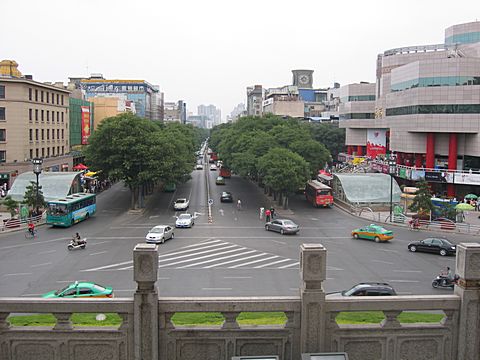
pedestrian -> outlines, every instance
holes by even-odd
[[[259,212],[260,220],[264,219],[263,218],[264,212],[265,211],[264,207],[260,207],[260,214]]]
[[[272,219],[273,221],[275,214],[275,209],[272,207],[274,206],[270,207],[271,220]]]
[[[271,212],[268,208],[265,212],[265,216],[266,222],[270,222],[271,216]]]

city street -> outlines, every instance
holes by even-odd
[[[196,214],[195,225],[190,229],[175,229],[175,238],[160,245],[158,288],[161,296],[244,296],[291,295],[299,292],[299,248],[302,243],[321,243],[328,250],[326,293],[343,290],[359,282],[369,281],[388,282],[401,294],[447,294],[450,290],[434,290],[430,282],[445,265],[454,268],[455,258],[429,254],[409,253],[406,245],[410,240],[447,235],[423,232],[412,232],[405,228],[390,226],[396,236],[390,243],[377,243],[366,240],[353,240],[350,234],[352,229],[368,224],[367,220],[356,218],[337,209],[314,209],[307,203],[302,195],[296,195],[290,202],[291,210],[284,215],[299,224],[301,229],[298,235],[282,235],[264,230],[264,220],[259,220],[259,207],[270,205],[261,188],[237,176],[225,180],[227,185],[214,185],[218,171],[211,171],[207,168],[192,172],[192,180],[177,187],[176,193],[156,193],[148,198],[146,211],[142,214],[128,212],[130,193],[122,184],[117,184],[97,197],[97,215],[68,229],[39,226],[37,240],[26,240],[22,231],[0,235],[0,296],[38,296],[47,291],[60,288],[76,280],[92,281],[113,287],[116,296],[131,296],[135,288],[132,265],[132,250],[137,243],[145,241],[145,235],[151,227],[160,224],[174,224],[176,212],[172,208],[176,198],[185,197],[190,199],[189,213]],[[86,250],[68,251],[66,247],[69,239],[76,232],[88,239]],[[212,208],[213,223],[208,223],[207,193],[205,176],[209,176],[211,197],[214,201]],[[232,191],[234,203],[220,203],[221,191]],[[472,241],[464,235],[447,236],[454,243]],[[242,210],[238,212],[235,203],[238,198],[242,199]]]

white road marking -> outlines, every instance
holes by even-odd
[[[253,277],[247,276],[227,276],[222,278],[226,279],[250,279]]]
[[[256,251],[257,250],[252,250],[241,253],[230,255],[201,262],[183,266],[178,268],[182,269],[195,266],[200,265],[207,263],[211,263],[212,262],[229,258],[236,257],[249,254]],[[222,264],[214,264],[212,267],[212,265],[204,267],[205,269],[217,266],[219,266]],[[242,260],[244,259],[239,259]]]
[[[148,217],[150,218],[148,219],[156,218],[160,217],[160,215],[153,215]]]
[[[300,289],[298,288],[289,288],[290,291],[297,291]]]
[[[134,292],[137,290],[135,289],[115,289],[114,292]]]
[[[295,263],[287,265],[286,265],[279,267],[279,269],[283,269],[295,266],[297,266],[301,263],[298,262],[295,262]]]
[[[102,252],[98,252],[89,254],[90,256],[97,255],[105,253],[107,253],[107,251],[100,251]]]
[[[100,241],[102,242],[90,243],[88,244],[92,246],[93,245],[100,245],[98,244],[108,243],[112,241]]]
[[[277,264],[277,263],[281,263],[286,261],[290,261],[290,259],[283,259],[273,262],[261,265],[254,267],[254,269],[261,268]]]
[[[329,266],[328,266],[325,268],[329,271],[342,271],[345,269]]]
[[[47,251],[40,252],[37,254],[41,255],[39,254],[44,254],[53,253],[57,251],[55,250],[49,250]]]
[[[204,268],[211,268],[216,266],[220,266],[231,263],[235,262],[242,261],[252,258],[258,257],[264,255],[262,254],[258,254],[254,255],[237,259],[232,260],[218,264],[211,265]],[[255,252],[255,250],[251,251],[249,252]]]
[[[377,249],[380,251],[388,252],[397,253],[399,252],[395,250],[380,249]]]
[[[226,291],[232,290],[232,288],[202,288],[202,290],[211,291],[211,290]]]
[[[76,281],[81,282],[85,282],[88,280],[59,280],[55,282],[58,283],[74,283]]]
[[[17,276],[26,275],[30,275],[34,273],[11,273],[9,274],[5,274],[2,276]]]
[[[246,248],[241,247],[241,248],[225,251],[215,254],[213,254],[202,256],[194,259],[197,260],[198,260],[211,257],[213,256],[226,254],[229,253],[236,252],[241,250],[245,250]],[[172,263],[163,265],[159,265],[159,269],[160,268],[168,266],[176,265],[181,263],[185,263],[191,261],[191,259],[186,259],[188,260],[182,260]]]
[[[43,295],[43,293],[33,293],[29,294],[23,294],[19,296],[24,297],[33,296],[31,297],[35,296],[35,297]]]
[[[35,267],[39,267],[42,266],[51,265],[52,263],[53,262],[49,262],[40,264],[33,265],[29,266],[33,268]]]
[[[95,268],[83,270],[80,271],[84,272],[88,272],[100,270],[106,269],[118,266],[129,264],[133,264],[133,261],[131,260],[129,261],[113,264],[108,265]]]
[[[168,280],[171,278],[167,277],[158,277],[157,280]]]
[[[393,270],[393,272],[402,273],[422,273],[422,271],[416,270]]]
[[[389,282],[405,283],[417,283],[421,281],[413,280],[386,280]]]
[[[318,221],[320,219],[316,218],[310,218],[310,220],[314,221]]]
[[[271,241],[279,244],[286,245],[286,242],[284,242],[276,240],[271,240]]]
[[[380,263],[392,265],[395,263],[386,261],[379,260],[371,260],[371,262],[375,262]]]
[[[256,260],[245,263],[240,264],[229,267],[229,269],[237,268],[240,267],[248,265],[255,263],[256,263],[269,260],[272,259],[280,257],[275,255],[264,259]],[[267,255],[266,253],[263,254]]]
[[[54,239],[42,241],[29,242],[24,244],[12,245],[10,246],[0,247],[0,250],[4,250],[9,249],[21,247],[30,246],[40,245],[52,242],[62,241],[66,240],[70,240],[70,238],[57,238],[59,239]]]
[[[192,253],[185,255],[178,256],[165,259],[164,258],[170,255],[172,255],[171,254],[159,256],[160,260],[160,262],[163,261],[167,261],[194,256],[209,253],[220,250],[230,249],[236,247],[238,247],[238,245],[231,245],[229,246],[224,246],[220,248],[211,249],[203,251]],[[189,250],[182,252],[177,252],[180,253],[191,252],[195,250]]]

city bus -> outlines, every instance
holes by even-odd
[[[311,180],[307,182],[305,188],[305,192],[306,200],[312,204],[315,207],[323,206],[324,207],[331,207],[334,202],[331,187],[324,184],[317,180]]]
[[[68,227],[76,223],[86,219],[95,214],[96,210],[96,194],[84,193],[77,193],[55,200],[47,202],[47,212],[46,223],[53,226]]]

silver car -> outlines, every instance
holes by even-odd
[[[295,223],[292,221],[288,219],[275,219],[265,224],[265,229],[268,231],[274,231],[278,232],[283,235],[284,234],[295,234],[299,232],[299,226]]]
[[[167,240],[169,239],[173,239],[174,237],[173,227],[172,227],[168,225],[157,225],[150,230],[146,236],[146,242],[149,243],[164,243],[166,239]]]
[[[194,224],[194,218],[191,214],[187,213],[184,213],[177,217],[177,219],[175,225],[178,228],[191,228]]]

